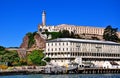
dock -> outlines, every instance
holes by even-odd
[[[97,68],[98,69],[94,68],[88,68],[80,69],[79,67],[78,72],[78,73],[85,74],[120,74],[120,69],[109,69]]]

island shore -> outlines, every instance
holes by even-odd
[[[110,69],[96,68],[80,68],[73,70],[68,70],[60,72],[53,71],[47,72],[46,71],[45,66],[35,66],[37,67],[31,66],[24,66],[20,67],[10,67],[13,69],[9,70],[2,70],[0,71],[0,75],[21,75],[21,74],[25,75],[30,74],[120,74],[120,69]],[[51,69],[52,71],[52,68]]]

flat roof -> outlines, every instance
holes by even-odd
[[[118,43],[110,41],[106,41],[94,40],[90,40],[80,39],[68,38],[58,38],[56,39],[55,39],[47,41],[47,43],[52,42],[76,42],[81,43],[79,42],[86,43],[92,43],[105,44],[118,45],[120,45],[120,43]]]

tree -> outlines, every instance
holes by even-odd
[[[70,34],[68,30],[62,30],[64,31],[60,31],[60,38],[70,38]]]
[[[50,60],[52,59],[48,57],[47,56],[44,60],[48,62],[52,61]]]
[[[71,31],[70,37],[73,38],[75,37],[75,34],[72,32]]]
[[[54,39],[59,38],[60,34],[59,32],[49,32],[49,35],[51,35],[51,39]]]
[[[7,64],[11,66],[13,62],[19,62],[19,58],[20,59],[18,55],[17,51],[12,51],[2,50],[4,51],[0,51],[0,61],[5,63],[9,63]]]
[[[27,60],[24,58],[22,58],[18,61],[20,62],[16,64],[16,62],[13,62],[13,65],[19,65],[17,66],[21,65],[19,66],[27,65]]]
[[[2,51],[6,49],[2,46],[0,46],[0,51]]]
[[[103,38],[104,39],[108,41],[112,41],[117,42],[119,39],[117,33],[118,28],[112,28],[110,25],[108,26],[104,29]]]
[[[28,58],[28,62],[32,62],[33,65],[42,65],[43,64],[42,60],[44,57],[43,51],[39,50],[35,50],[30,53],[32,54],[29,54],[27,60]]]

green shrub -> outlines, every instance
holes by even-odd
[[[48,57],[47,56],[44,60],[48,62],[52,61],[50,60],[52,59]]]

